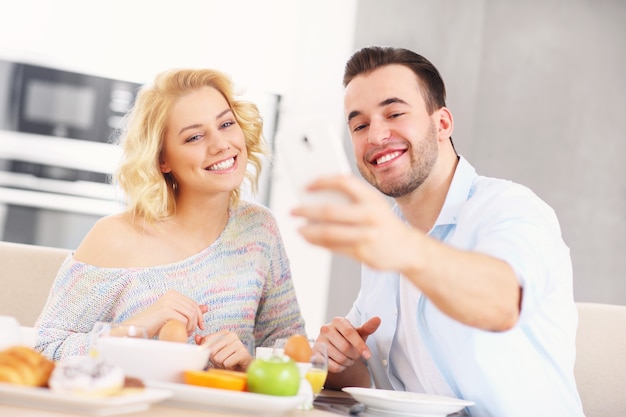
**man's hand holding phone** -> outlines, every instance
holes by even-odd
[[[283,151],[280,155],[284,160],[290,179],[298,192],[300,201],[303,206],[345,203],[350,201],[348,197],[339,191],[327,190],[311,191],[307,187],[316,180],[324,177],[338,175],[347,175],[353,173],[342,145],[342,140],[339,134],[333,131],[328,124],[317,121],[312,121],[307,123],[297,124],[290,129],[284,130],[279,133],[279,138]]]

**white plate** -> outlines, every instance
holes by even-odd
[[[145,384],[150,387],[170,391],[173,395],[163,403],[172,406],[208,410],[219,410],[229,412],[236,412],[255,415],[277,416],[295,409],[304,402],[304,397],[299,395],[293,396],[277,396],[198,386],[165,382],[149,381]]]
[[[170,392],[151,388],[146,388],[138,392],[134,391],[117,396],[96,398],[71,394],[61,394],[46,388],[28,387],[4,383],[0,383],[0,403],[67,413],[74,413],[83,415],[102,416],[109,416],[147,410],[151,404],[161,401],[172,395]]]
[[[428,417],[444,417],[474,404],[472,401],[463,400],[452,397],[441,396],[409,392],[355,387],[344,387],[343,391],[349,393],[354,399],[363,404],[367,405],[367,411],[373,413],[380,413],[387,414],[391,413],[395,416]]]

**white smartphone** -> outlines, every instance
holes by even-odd
[[[344,203],[349,201],[348,197],[341,192],[327,191],[320,191],[312,192],[305,190],[308,185],[320,177],[341,174],[348,174],[352,172],[351,167],[343,147],[340,132],[336,132],[326,123],[314,120],[309,122],[296,124],[277,133],[277,147],[283,151],[278,154],[284,161],[289,177],[295,188],[303,205]]]

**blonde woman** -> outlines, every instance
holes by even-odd
[[[152,85],[143,86],[128,117],[121,139],[123,158],[115,178],[127,201],[127,211],[100,219],[73,254],[61,266],[47,302],[36,324],[38,331],[37,349],[54,359],[88,352],[89,331],[96,321],[113,321],[146,326],[149,337],[154,337],[169,319],[185,322],[190,343],[214,342],[210,359],[214,366],[229,369],[246,369],[255,346],[271,346],[276,339],[304,332],[304,324],[291,279],[289,264],[275,219],[264,206],[240,200],[240,187],[246,178],[255,190],[266,146],[262,136],[262,121],[256,105],[236,98],[230,78],[216,70],[181,69],[160,73]]]

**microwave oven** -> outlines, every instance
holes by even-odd
[[[0,61],[0,113],[0,128],[21,132],[99,142],[109,142],[120,127],[123,118],[133,105],[137,92],[141,85],[137,83],[25,63]]]

